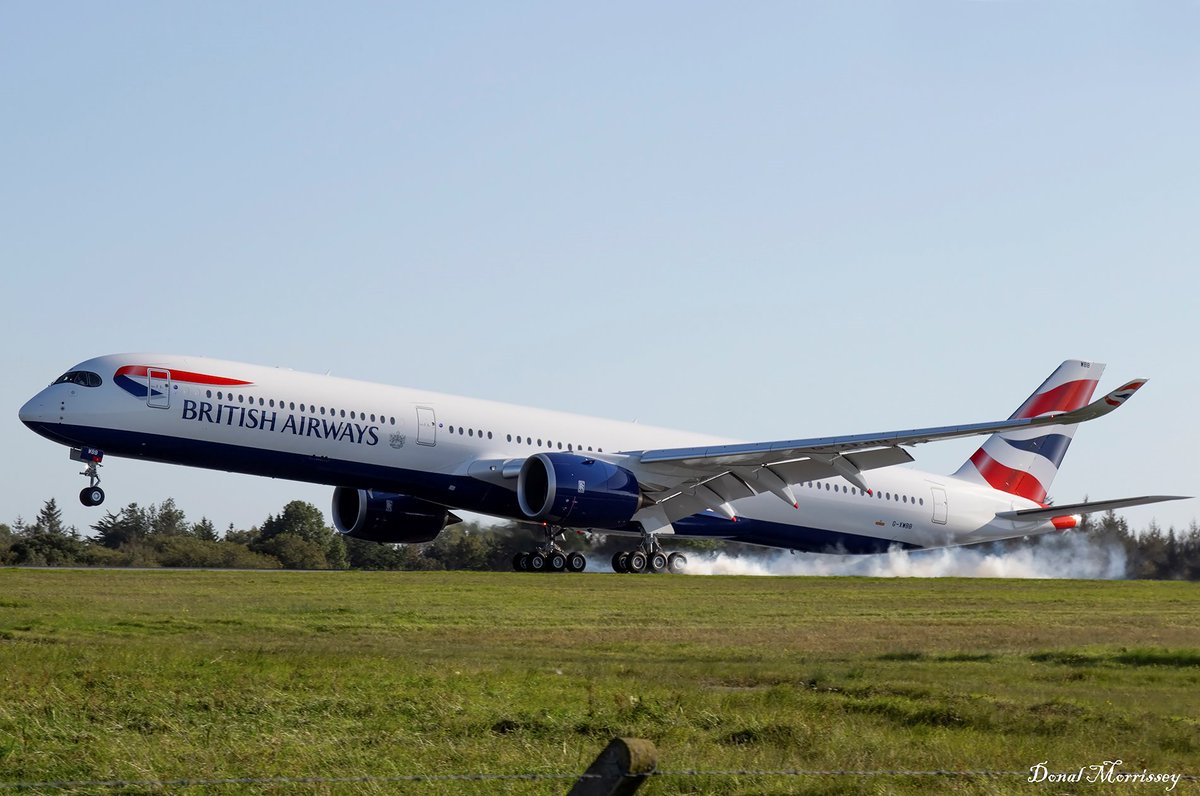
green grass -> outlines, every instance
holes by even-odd
[[[1061,771],[1120,757],[1128,770],[1200,773],[1200,586],[1188,583],[875,579],[588,576],[464,573],[70,571],[0,569],[0,781],[408,775],[462,773],[581,772],[613,735],[645,736],[658,744],[661,769],[1026,769],[1042,760]],[[664,777],[651,780],[642,793],[916,793],[920,792],[1003,793],[1038,788],[1019,779]],[[496,792],[498,783],[405,785],[412,793]],[[262,786],[262,793],[344,792],[350,785]],[[503,783],[511,793],[562,793],[567,783]],[[396,784],[357,784],[353,792],[395,792]],[[1121,786],[1123,792],[1161,792],[1162,786]],[[242,792],[245,788],[210,786],[189,792]]]

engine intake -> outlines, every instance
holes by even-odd
[[[462,521],[443,506],[402,494],[339,487],[334,490],[332,505],[332,519],[337,532],[349,537],[381,543],[422,543],[432,541],[448,525]]]
[[[630,471],[601,460],[568,453],[538,453],[529,457],[522,465],[517,484],[518,503],[523,513],[530,519],[575,527],[597,527],[617,530],[627,526],[644,502],[636,479]]]

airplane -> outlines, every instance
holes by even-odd
[[[191,356],[133,353],[102,356],[77,364],[23,405],[18,416],[32,431],[68,447],[90,483],[79,495],[87,507],[104,501],[98,469],[106,455],[331,485],[334,529],[348,537],[383,543],[431,542],[462,510],[539,525],[542,543],[514,557],[514,570],[583,572],[587,559],[559,544],[569,528],[632,537],[637,544],[612,556],[615,572],[683,572],[685,554],[663,550],[662,537],[717,539],[795,551],[858,554],[967,545],[1077,528],[1084,514],[1184,498],[1165,494],[1051,506],[1046,495],[1078,426],[1116,410],[1146,383],[1135,379],[1092,402],[1104,364],[1067,360],[1005,421],[843,436],[751,442],[269,367]],[[907,448],[932,441],[989,435],[980,448],[951,476],[899,466],[915,461]]]

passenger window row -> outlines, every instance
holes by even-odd
[[[807,488],[813,488],[819,490],[838,492],[865,497],[872,496],[854,487],[847,487],[846,485],[821,481],[817,482],[809,481],[801,485]],[[873,496],[880,500],[885,500],[923,506],[924,502],[923,498],[912,497],[897,493],[874,491]]]
[[[364,412],[355,410],[335,409],[335,408],[304,403],[297,404],[293,401],[271,399],[238,393],[236,397],[236,403],[289,410],[314,415],[345,418],[367,422],[396,426],[396,420],[394,416]],[[216,391],[215,400],[235,402],[235,394]],[[209,389],[205,394],[212,399],[215,393]]]

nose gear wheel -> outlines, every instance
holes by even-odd
[[[103,503],[105,496],[104,490],[99,487],[101,481],[98,470],[103,456],[101,450],[89,449],[72,449],[70,455],[72,460],[86,463],[85,469],[79,473],[89,479],[89,486],[80,491],[79,495],[82,505],[90,507],[99,505]]]

